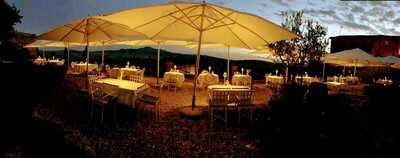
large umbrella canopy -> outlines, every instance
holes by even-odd
[[[145,33],[151,40],[174,40],[198,42],[196,64],[196,70],[193,91],[192,108],[194,108],[196,92],[196,83],[200,58],[201,43],[220,43],[234,47],[247,48],[254,48],[266,45],[267,43],[295,38],[298,36],[269,21],[258,16],[237,11],[217,5],[206,3],[172,2],[168,3],[134,8],[117,12],[103,17],[103,18],[111,21],[129,26],[137,31]]]
[[[147,37],[141,33],[134,31],[128,27],[121,24],[114,23],[106,20],[95,17],[89,17],[77,20],[76,20],[55,28],[43,34],[39,35],[38,39],[43,40],[61,41],[73,43],[82,43],[86,44],[92,42],[104,41],[121,40],[127,40],[144,39]]]
[[[217,5],[206,3],[173,2],[169,3],[146,6],[120,11],[103,17],[103,18],[111,21],[129,26],[137,31],[144,33],[151,39],[190,41],[199,41],[200,32],[202,32],[201,42],[209,43],[222,43],[233,47],[248,48],[254,48],[263,45],[267,43],[281,40],[290,39],[297,37],[296,35],[265,19],[251,14],[237,11]]]
[[[57,41],[38,40],[37,40],[32,43],[25,45],[24,48],[62,48],[70,46],[81,46],[80,44],[74,43],[68,43]]]
[[[95,42],[121,40],[125,40],[146,39],[147,37],[143,34],[132,30],[128,27],[121,24],[114,23],[94,16],[95,17],[89,17],[73,21],[63,25],[55,28],[47,32],[40,35],[37,39],[44,40],[61,41],[65,42],[74,43],[84,43],[88,47],[90,42]],[[86,62],[88,65],[89,61],[89,52],[87,48],[87,52]]]

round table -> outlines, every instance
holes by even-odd
[[[252,79],[250,75],[235,74],[234,76],[233,74],[232,81],[232,85],[237,85],[250,86],[252,81]]]
[[[126,79],[129,78],[130,75],[134,75],[141,69],[131,68],[120,68],[121,77],[122,79]]]
[[[270,76],[266,76],[266,84],[283,84],[284,82],[284,78],[282,76],[268,75]]]
[[[82,73],[86,72],[86,66],[87,64],[85,63],[82,63],[78,64],[70,65],[72,66],[74,71],[78,73]],[[92,71],[96,69],[98,69],[98,68],[97,64],[88,64],[88,72]]]
[[[199,74],[197,81],[198,79],[198,87],[201,88],[208,87],[206,86],[218,84],[219,80],[219,76],[216,74],[214,74],[206,72],[207,73],[203,73]]]
[[[184,74],[179,72],[166,72],[165,71],[164,76],[163,78],[164,82],[171,80],[176,79],[176,83],[177,85],[175,86],[180,87],[182,86],[185,79]]]
[[[304,83],[309,84],[313,82],[318,82],[318,79],[314,77],[306,76],[300,77],[302,76],[296,76],[296,81],[299,82],[302,80]]]

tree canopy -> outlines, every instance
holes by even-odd
[[[314,62],[320,62],[320,59],[325,52],[325,50],[328,44],[327,33],[327,28],[323,26],[317,22],[311,19],[305,19],[303,15],[303,11],[298,11],[294,12],[282,12],[281,15],[283,19],[282,26],[292,32],[300,36],[301,37],[296,39],[290,40],[280,41],[272,43],[267,46],[272,49],[282,62],[288,66],[298,65],[299,64],[303,65],[308,64]]]
[[[1,43],[3,43],[9,40],[13,36],[15,32],[14,27],[15,24],[20,22],[22,16],[19,15],[19,11],[13,4],[12,6],[8,4],[5,0],[0,0],[0,15],[2,15],[2,23],[0,26],[0,39]]]

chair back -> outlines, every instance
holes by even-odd
[[[95,82],[99,77],[96,75],[88,75],[88,90],[90,95],[91,93],[91,92],[93,89],[93,85]]]
[[[209,105],[212,106],[227,106],[229,102],[229,96],[230,92],[229,91],[219,90],[213,90],[212,92],[211,90],[211,95],[209,99]]]
[[[91,100],[93,100],[93,101],[97,99],[95,98],[99,98],[105,95],[105,94],[102,90],[102,83],[99,83],[93,82],[91,86],[91,90],[89,91],[90,93]]]
[[[177,77],[178,76],[172,75],[170,76],[169,76],[165,82],[170,83],[177,83],[178,80]]]
[[[119,78],[121,74],[120,69],[116,69],[112,68],[114,69],[110,69],[109,73],[109,77],[112,78],[119,79]]]
[[[142,83],[143,81],[142,77],[138,74],[131,74],[133,75],[129,75],[129,80],[135,82]]]
[[[255,95],[255,91],[253,90],[243,90],[245,91],[240,91],[236,92],[236,105],[239,106],[252,106],[253,104],[254,99]]]

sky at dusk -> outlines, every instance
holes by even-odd
[[[279,14],[282,11],[291,11],[304,10],[305,16],[316,20],[328,28],[328,36],[347,35],[356,35],[360,34],[365,35],[377,34],[392,35],[400,35],[400,27],[396,27],[400,24],[400,2],[390,1],[378,2],[380,1],[350,1],[328,0],[209,0],[206,2],[222,5],[233,9],[258,15],[278,24],[282,23]],[[18,31],[40,34],[54,27],[85,16],[108,13],[133,7],[149,4],[169,2],[167,0],[5,0],[20,9],[20,13],[23,17],[22,22],[16,25]]]

